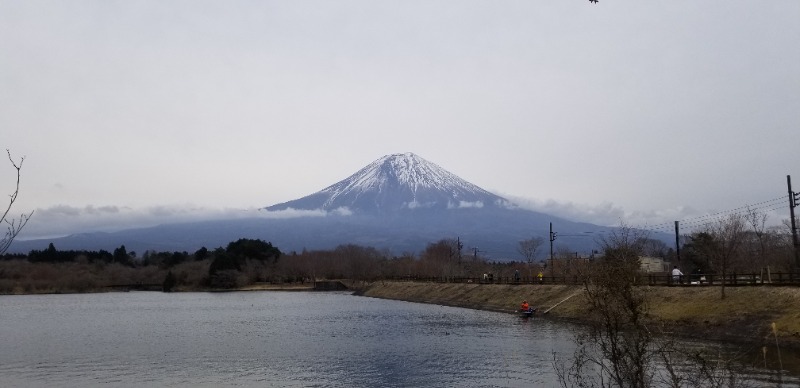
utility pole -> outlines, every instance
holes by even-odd
[[[478,252],[482,252],[484,251],[480,251],[477,247],[474,247],[472,248],[473,252],[473,259],[477,261],[478,256]]]
[[[679,232],[679,221],[675,221],[674,223],[675,227],[675,239],[676,249],[677,265],[682,268],[681,265],[680,247]]]
[[[457,255],[459,264],[461,263],[462,259],[462,251],[463,245],[460,240],[460,236],[458,236],[457,239],[457,248],[458,250]]]
[[[556,238],[557,233],[553,232],[553,227],[552,222],[549,224],[550,228],[549,236],[550,246],[550,251],[551,277],[554,277],[554,264],[553,247],[553,243]]]
[[[792,191],[791,180],[790,175],[787,175],[787,181],[789,197],[790,207],[790,214],[793,243],[795,259],[795,264],[796,268],[800,269],[800,244],[798,241],[798,232],[795,215],[794,209],[800,201],[800,193],[796,193]]]

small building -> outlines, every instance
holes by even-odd
[[[663,273],[669,271],[669,263],[664,260],[665,259],[654,257],[640,256],[640,267],[642,272],[647,273]]]

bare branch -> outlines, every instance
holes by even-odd
[[[518,252],[523,255],[528,263],[532,263],[535,259],[537,255],[539,249],[544,242],[544,238],[536,236],[529,239],[523,240],[518,243]]]
[[[7,149],[8,158],[12,165],[16,171],[16,178],[15,189],[9,196],[9,202],[7,207],[0,218],[0,223],[4,223],[7,224],[7,231],[1,240],[0,238],[0,255],[4,254],[10,246],[13,241],[24,227],[27,223],[33,214],[33,210],[29,213],[22,213],[18,219],[8,219],[8,215],[17,199],[19,192],[21,174],[21,170],[25,157],[21,157],[19,163],[15,162],[10,153],[10,150]]]

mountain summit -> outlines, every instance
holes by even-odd
[[[290,209],[309,210],[330,210],[345,209],[357,213],[391,213],[407,209],[449,209],[460,208],[509,207],[510,202],[458,177],[435,164],[412,153],[403,153],[384,156],[368,165],[349,177],[318,192],[298,199],[267,207],[266,210],[273,211]]]

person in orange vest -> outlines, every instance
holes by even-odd
[[[524,312],[525,312],[530,310],[530,307],[527,301],[525,300],[524,300],[521,305],[521,311]]]

